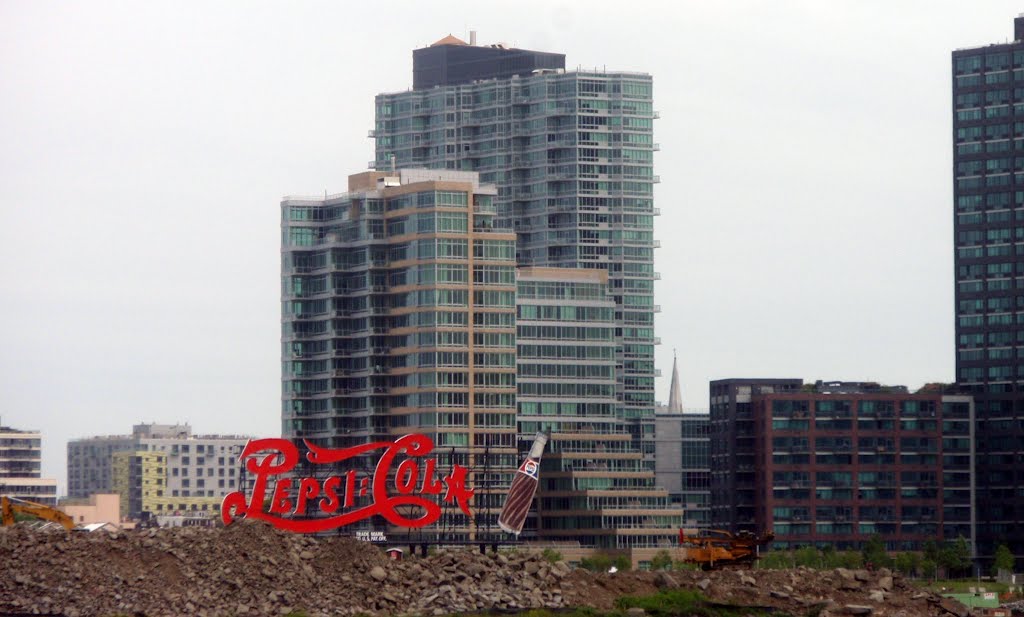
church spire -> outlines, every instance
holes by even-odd
[[[679,380],[678,365],[675,349],[673,352],[673,369],[670,388],[670,395],[668,405],[668,412],[680,413],[683,411],[681,393],[681,388]]]

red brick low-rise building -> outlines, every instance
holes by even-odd
[[[775,531],[775,548],[828,545],[840,550],[858,548],[869,536],[880,534],[890,550],[920,550],[925,542],[974,536],[973,398],[966,396],[944,394],[940,391],[909,393],[904,387],[885,387],[870,383],[820,382],[787,391],[752,391],[749,400],[753,424],[755,528]]]

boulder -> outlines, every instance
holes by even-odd
[[[957,617],[969,617],[971,612],[964,604],[952,598],[942,598],[938,604],[940,608],[948,613]]]
[[[655,585],[660,588],[676,589],[680,587],[680,583],[667,572],[662,571],[657,573],[655,580]]]

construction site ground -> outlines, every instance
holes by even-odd
[[[22,526],[0,528],[0,615],[125,616],[212,616],[443,615],[477,613],[511,613],[534,609],[562,611],[572,608],[637,616],[644,614],[837,616],[852,615],[915,617],[970,614],[961,604],[917,588],[887,570],[750,570],[592,573],[524,550],[482,554],[474,548],[436,551],[424,558],[411,556],[399,561],[389,560],[381,548],[345,537],[318,538],[286,533],[258,523],[238,523],[227,528],[184,528],[88,533],[42,532]],[[620,598],[654,595],[666,600],[634,607]],[[700,598],[699,606],[685,609],[672,598]]]

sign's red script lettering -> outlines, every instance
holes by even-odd
[[[434,449],[433,441],[425,435],[411,433],[392,442],[376,442],[345,449],[322,448],[306,440],[307,459],[311,464],[332,466],[376,450],[383,450],[372,476],[359,478],[355,470],[349,470],[339,475],[331,475],[322,480],[315,477],[292,478],[287,476],[299,463],[299,451],[295,444],[286,439],[270,438],[249,441],[241,455],[247,470],[255,477],[249,498],[240,490],[226,495],[222,503],[221,516],[226,525],[240,518],[259,519],[288,531],[310,533],[333,529],[379,515],[395,526],[417,528],[437,522],[441,514],[441,506],[426,496],[443,494],[444,503],[455,503],[466,516],[472,516],[469,506],[474,490],[466,488],[467,468],[455,464],[447,476],[437,479],[436,460],[424,458]],[[418,517],[401,514],[397,507],[414,506],[408,510],[420,512]],[[356,497],[368,496],[371,503],[355,509]],[[328,516],[311,516],[312,510]]]

